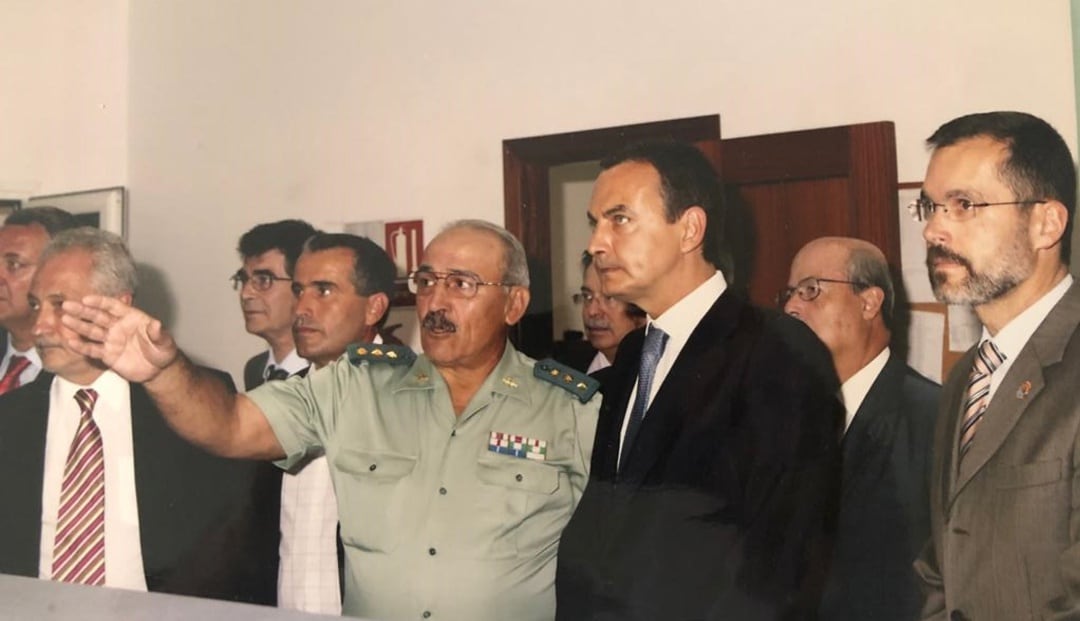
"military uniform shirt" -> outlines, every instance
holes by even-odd
[[[555,609],[554,578],[559,537],[586,486],[600,399],[597,395],[583,404],[571,390],[534,377],[534,361],[508,345],[502,358],[458,418],[453,411],[449,389],[425,355],[408,364],[350,360],[348,354],[304,378],[268,383],[247,395],[263,410],[287,456],[278,465],[289,469],[310,451],[325,450],[338,498],[341,533],[346,552],[345,614],[381,619],[551,620]]]

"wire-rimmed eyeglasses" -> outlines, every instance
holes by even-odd
[[[511,283],[482,281],[477,275],[466,272],[459,272],[441,273],[429,270],[418,270],[408,274],[408,289],[417,296],[426,296],[432,294],[440,281],[444,282],[448,292],[456,297],[465,298],[471,298],[475,296],[481,286],[497,286],[508,287],[515,286]]]
[[[283,277],[277,276],[268,271],[259,270],[249,275],[242,268],[229,277],[234,290],[239,291],[249,282],[256,291],[268,291],[276,281],[293,281],[288,277]]]
[[[820,282],[831,283],[846,284],[850,285],[857,290],[865,287],[865,284],[855,281],[834,279],[815,277],[809,277],[800,281],[794,286],[786,287],[779,292],[776,297],[776,302],[781,309],[794,295],[798,295],[801,300],[809,302],[814,300],[819,297],[822,291]]]
[[[977,208],[993,206],[1034,204],[1045,203],[1047,199],[1032,199],[1016,201],[996,202],[976,202],[963,198],[948,198],[945,203],[936,203],[927,197],[923,196],[910,203],[907,208],[913,219],[921,222],[928,221],[938,210],[951,221],[963,221],[974,217]]]

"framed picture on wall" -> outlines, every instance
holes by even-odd
[[[122,186],[107,188],[30,197],[26,202],[25,207],[54,206],[74,214],[82,225],[95,227],[112,232],[127,240],[126,189]]]

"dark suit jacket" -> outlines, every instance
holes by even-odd
[[[725,292],[701,320],[654,398],[621,472],[616,472],[621,427],[635,380],[644,334],[641,329],[625,337],[606,382],[592,460],[590,482],[561,539],[557,576],[558,620],[602,619],[811,619],[818,607],[828,559],[839,488],[839,430],[843,411],[835,396],[838,386],[827,351],[805,325],[785,316],[756,309]]]
[[[153,591],[258,603],[273,603],[277,569],[265,552],[265,538],[275,534],[259,517],[252,490],[255,462],[225,459],[210,455],[180,438],[167,426],[141,385],[130,385],[135,481],[143,562],[148,590]],[[43,372],[34,382],[0,397],[0,497],[5,505],[0,512],[0,572],[33,577],[38,575],[44,455],[52,374]]]
[[[918,617],[921,598],[912,564],[929,534],[929,474],[940,386],[919,375],[893,353],[870,388],[842,442],[843,464],[841,501],[836,548],[821,610],[822,621],[910,621]]]
[[[1077,491],[1080,469],[1080,402],[1077,396],[1080,372],[1080,285],[1074,284],[1040,324],[998,385],[976,433],[973,445],[958,467],[959,428],[974,348],[956,364],[943,390],[942,407],[935,431],[934,463],[931,480],[931,539],[915,564],[928,595],[922,612],[925,619],[1080,619],[1080,502]]]
[[[264,372],[269,356],[269,351],[265,351],[247,360],[245,364],[244,369],[244,380],[245,392],[250,391],[264,383]]]

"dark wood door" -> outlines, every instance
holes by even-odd
[[[826,234],[860,237],[880,246],[898,275],[900,263],[894,124],[883,122],[720,140],[719,115],[692,118],[504,141],[505,226],[522,240],[530,260],[533,300],[529,312],[511,335],[517,347],[536,358],[549,355],[553,341],[551,307],[551,221],[549,195],[549,168],[561,164],[596,160],[634,140],[670,138],[694,144],[716,165],[729,190],[731,209],[726,231],[733,254],[725,267],[734,288],[742,290],[758,305],[773,305],[776,292],[785,284],[792,257],[804,243]]]

